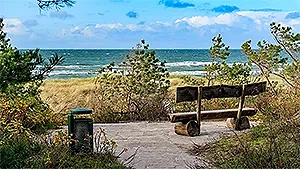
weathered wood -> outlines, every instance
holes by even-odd
[[[197,122],[199,131],[200,133],[201,121],[201,99],[202,87],[198,87],[198,92],[197,107]]]
[[[191,120],[186,123],[182,122],[176,123],[174,129],[176,134],[188,136],[198,136],[200,134],[200,130],[199,130],[197,122],[193,120]]]
[[[240,130],[240,120],[242,116],[242,111],[244,103],[245,97],[245,90],[246,86],[244,84],[242,87],[242,92],[239,104],[238,111],[237,115],[235,128],[236,130]]]
[[[240,123],[238,124],[240,124],[239,129],[240,130],[250,129],[250,124],[249,120],[246,116],[242,116],[240,119]],[[238,119],[234,118],[229,118],[226,120],[226,124],[228,128],[232,129],[236,129],[236,120]]]
[[[207,86],[203,87],[202,91],[203,90],[201,98],[203,99],[220,98],[236,97],[240,97],[241,96],[241,92],[242,90],[241,86],[236,86],[222,85],[218,85],[216,86]]]
[[[208,86],[202,87],[201,99],[221,98],[236,97],[240,97],[242,93],[242,85],[238,86],[222,85],[218,85],[216,86]],[[189,86],[185,87],[177,87],[176,94],[176,103],[182,102],[185,101],[194,101],[198,99],[198,87],[194,87]],[[265,92],[266,88],[266,82],[261,82],[259,83],[255,83],[246,85],[245,88],[245,96],[250,95],[256,95],[260,93]]]
[[[194,101],[198,99],[198,87],[195,87],[188,86],[184,87],[177,87],[176,94],[176,103],[182,102],[185,101]]]
[[[266,86],[267,82],[265,81],[266,82],[261,82],[257,83],[247,84],[245,87],[245,96],[252,96],[257,95],[261,93],[266,91]]]
[[[213,119],[228,118],[236,118],[238,110],[239,109],[224,109],[222,110],[215,110],[201,111],[201,120]],[[186,112],[182,113],[175,113],[169,114],[169,120],[174,123],[175,122],[187,121],[192,120],[197,120],[197,112]],[[243,107],[241,116],[252,116],[256,114],[257,112],[258,111],[253,108],[244,108]]]

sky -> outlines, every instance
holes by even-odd
[[[134,46],[142,39],[149,43],[151,48],[182,48],[205,49],[211,47],[211,39],[219,34],[222,34],[223,41],[232,48],[239,49],[243,42],[252,39],[254,49],[257,42],[264,39],[273,42],[269,27],[270,22],[280,23],[292,27],[294,32],[300,32],[300,0],[77,0],[74,6],[70,8],[43,10],[38,9],[36,0],[0,0],[0,17],[4,18],[4,28],[13,45],[19,48],[121,48],[128,49]]]

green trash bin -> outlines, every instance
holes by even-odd
[[[72,142],[70,145],[71,150],[74,152],[81,152],[88,153],[93,152],[93,122],[92,118],[76,118],[75,114],[76,115],[85,114],[87,115],[89,114],[91,115],[92,114],[92,110],[87,108],[75,108],[77,109],[72,109],[70,114],[68,114],[68,133],[71,137],[72,138]]]

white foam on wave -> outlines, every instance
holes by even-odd
[[[186,61],[182,62],[178,62],[166,63],[165,65],[168,67],[193,67],[202,66],[209,65],[212,63],[210,62],[206,62],[190,61]],[[229,66],[231,66],[234,64],[232,63],[228,63]],[[242,63],[236,62],[236,64],[240,64]]]
[[[205,71],[173,71],[175,72],[170,72],[170,74],[179,75],[201,75],[201,76],[205,74],[207,72]]]
[[[100,68],[104,65],[58,65],[54,67],[57,68],[62,68],[73,69],[88,68],[96,68],[94,67],[99,68]]]
[[[62,65],[58,65],[54,67],[56,68],[60,68],[73,69],[78,69],[83,67],[84,66],[70,65],[65,65],[67,66]]]
[[[80,75],[95,74],[93,72],[81,71],[82,72],[74,71],[67,71],[63,70],[65,71],[53,71],[49,73],[50,76],[59,75]]]
[[[197,76],[195,75],[200,76],[204,76],[206,73],[206,71],[172,71],[174,72],[170,72],[170,74],[177,75],[190,75]],[[260,73],[260,71],[258,70],[257,70],[250,71],[250,74],[253,75],[259,75]]]
[[[180,67],[191,66],[189,67],[194,66],[203,66],[211,64],[211,62],[206,62],[190,61],[186,61],[182,62],[178,62],[166,63],[166,66],[169,67]]]

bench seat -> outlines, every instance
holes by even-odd
[[[238,109],[223,109],[219,110],[213,110],[201,111],[201,120],[212,119],[228,118],[232,118],[237,117],[237,115]],[[178,122],[180,122],[192,120],[197,120],[197,112],[184,112],[180,113],[173,113],[168,115],[169,121],[173,123]],[[252,116],[256,114],[257,112],[257,110],[253,108],[243,108],[242,111],[242,115],[240,116]]]

